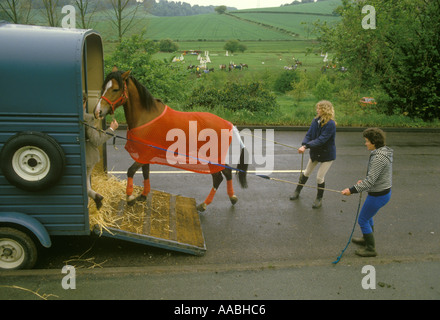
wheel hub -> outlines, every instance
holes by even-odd
[[[7,258],[11,256],[13,254],[13,250],[9,248],[5,248],[3,251],[2,256]]]
[[[27,146],[19,149],[14,155],[12,161],[13,169],[19,176],[27,181],[37,181],[43,179],[48,174],[50,167],[50,160],[48,155],[41,149],[36,147],[31,146]]]
[[[17,242],[11,239],[0,239],[0,268],[6,268],[4,269],[12,268],[18,265],[23,261],[25,256],[24,251],[21,245]]]

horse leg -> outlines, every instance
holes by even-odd
[[[230,168],[226,168],[221,171],[225,177],[227,181],[227,193],[229,197],[232,204],[233,205],[235,205],[237,203],[238,199],[236,195],[234,193],[232,175],[232,171]]]
[[[144,164],[143,166],[142,164],[143,182],[144,186],[143,193],[136,199],[140,201],[144,201],[146,200],[151,188],[150,189],[149,172],[149,164]]]
[[[127,202],[129,205],[133,205],[135,203],[136,199],[133,195],[133,180],[134,176],[137,171],[142,165],[142,164],[135,162],[134,162],[132,166],[128,169],[127,174],[127,183],[126,190]]]
[[[205,200],[204,202],[197,206],[197,210],[201,212],[205,211],[208,205],[212,202],[216,192],[219,186],[223,180],[222,174],[219,172],[212,174],[213,182],[213,186],[209,194]]]

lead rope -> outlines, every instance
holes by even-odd
[[[345,251],[348,247],[351,241],[356,225],[360,211],[361,202],[362,198],[362,191],[359,196],[359,200],[357,212],[353,227],[351,234],[347,243],[345,247],[335,261],[332,262],[332,264],[337,264],[340,260]]]
[[[351,241],[355,228],[357,220],[359,215],[362,197],[362,193],[360,193],[358,207],[356,217],[351,234],[347,243],[345,247],[335,261],[331,262],[336,265],[340,260],[345,251],[348,247]],[[315,189],[321,189],[337,193],[341,191],[332,189],[316,187],[308,186],[306,185],[280,179],[272,178],[268,176],[264,175],[255,175],[261,178],[297,185],[301,185],[305,187],[309,187]],[[113,138],[113,143],[116,150],[117,150],[115,143],[117,137],[118,138],[128,141],[131,141],[142,144],[146,146],[169,152],[168,150],[144,143],[139,141],[131,140],[121,136],[115,134],[112,134]],[[104,133],[110,135],[110,134],[101,129],[92,126],[83,121],[80,121],[82,124]],[[242,170],[224,165],[209,162],[212,164],[220,166],[234,170],[238,171],[242,171]],[[304,154],[302,154],[301,165],[301,174],[303,170],[303,164]],[[290,146],[285,145],[283,146],[294,148]],[[195,159],[202,160],[204,159],[200,159],[197,158]],[[281,143],[276,143],[281,145]],[[186,157],[191,157],[190,155]]]
[[[115,150],[119,150],[118,149],[116,145],[116,139],[117,137],[115,132],[114,131],[113,142],[112,140],[113,147]],[[112,123],[115,119],[115,115],[113,113],[112,119]]]

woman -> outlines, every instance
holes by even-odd
[[[89,197],[95,201],[96,206],[99,211],[102,205],[103,196],[93,190],[91,186],[91,175],[94,167],[96,163],[98,163],[100,159],[99,150],[98,148],[109,139],[114,135],[115,131],[119,125],[117,121],[113,119],[109,128],[106,132],[96,130],[95,128],[96,124],[94,115],[86,112],[87,101],[88,99],[87,95],[83,92],[83,97],[84,119],[87,125],[85,126],[86,146],[86,155],[87,177],[87,192]]]
[[[298,153],[303,154],[306,149],[310,149],[310,158],[304,173],[301,174],[299,180],[299,184],[290,200],[294,200],[298,199],[303,186],[307,181],[310,175],[316,166],[320,164],[317,174],[317,184],[318,188],[316,200],[314,202],[312,208],[316,209],[322,207],[322,201],[325,185],[325,176],[336,158],[336,148],[335,143],[336,127],[334,107],[330,101],[322,100],[316,104],[316,109],[317,115],[313,120],[309,129],[302,143],[302,146],[298,149]]]
[[[363,236],[362,238],[353,238],[352,241],[357,244],[361,245],[365,247],[355,252],[358,255],[364,257],[373,257],[377,255],[375,248],[375,242],[373,234],[374,228],[373,218],[381,208],[389,202],[391,196],[392,176],[393,150],[385,145],[385,134],[381,129],[375,128],[369,128],[364,131],[363,135],[367,149],[371,151],[368,166],[367,177],[363,180],[359,180],[357,184],[349,188],[344,189],[341,193],[347,196],[365,191],[368,191],[368,195],[364,203],[359,216],[358,222],[360,226]]]

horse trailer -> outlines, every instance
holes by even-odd
[[[100,97],[104,74],[103,46],[101,36],[92,30],[67,29],[11,24],[0,21],[0,69],[3,74],[0,80],[0,269],[13,269],[32,268],[36,263],[39,247],[51,248],[51,236],[75,235],[82,236],[91,234],[89,215],[86,180],[85,131],[83,123],[83,92],[88,94],[88,110],[92,110]],[[176,239],[151,237],[148,233],[138,234],[116,229],[103,234],[108,236],[178,251],[199,255],[205,252],[204,240],[197,245],[181,243]],[[106,149],[104,144],[102,151],[100,170],[105,170]],[[193,232],[201,234],[200,222]],[[192,219],[199,219],[194,203],[194,210],[198,216]]]

